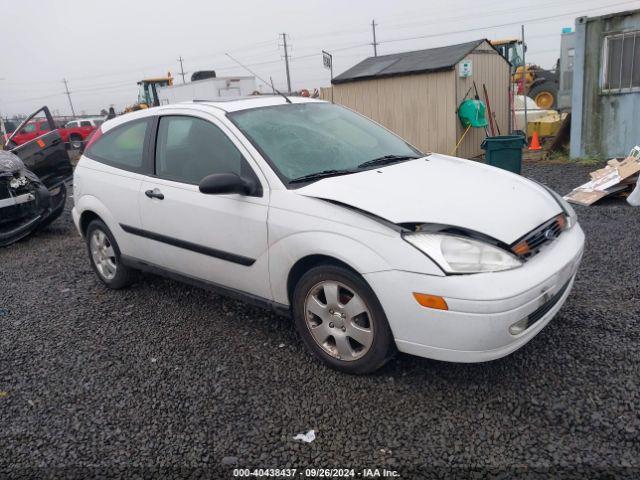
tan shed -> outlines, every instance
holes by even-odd
[[[474,81],[478,89],[480,99],[484,101],[483,85],[486,85],[490,105],[500,131],[504,135],[509,133],[510,64],[484,39],[462,44],[367,58],[333,79],[333,92],[323,88],[323,98],[334,102],[346,106],[371,118],[398,134],[423,151],[451,154],[464,131],[456,110],[464,98],[475,98]],[[470,129],[456,152],[456,156],[471,158],[483,154],[480,145],[485,136],[485,129]]]

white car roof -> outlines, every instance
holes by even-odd
[[[255,95],[257,96],[239,97],[235,97],[227,99],[207,100],[197,100],[165,105],[137,111],[118,116],[103,123],[101,129],[105,132],[121,124],[137,119],[161,113],[166,110],[174,110],[177,108],[187,108],[191,110],[209,111],[215,110],[219,113],[222,112],[226,113],[263,107],[282,105],[286,105],[287,101],[281,95]],[[312,103],[328,103],[324,101],[307,97],[288,96],[292,104]]]
[[[234,97],[226,99],[206,100],[198,100],[186,102],[182,102],[176,105],[199,105],[205,107],[213,107],[228,112],[232,112],[249,109],[286,104],[288,102],[280,95],[254,95],[256,96],[238,97]],[[323,102],[320,100],[314,99],[307,97],[289,96],[290,103],[302,103]],[[170,104],[165,107],[171,107]]]

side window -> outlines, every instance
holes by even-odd
[[[50,130],[49,125],[47,122],[43,122],[39,124],[39,130],[44,132],[48,132]]]
[[[68,122],[65,127],[66,128],[73,128],[77,127],[77,122],[73,121],[72,122]]]
[[[80,124],[81,127],[90,127],[92,126],[90,121],[81,121]]]
[[[144,145],[149,121],[146,119],[137,120],[121,125],[109,131],[96,140],[84,154],[88,157],[104,163],[128,170],[138,171],[142,169]]]
[[[609,35],[604,38],[603,58],[601,78],[602,80],[602,89],[611,93],[629,92],[640,86],[640,67],[638,62],[640,59],[640,30],[613,35]]]
[[[34,123],[29,123],[23,128],[22,132],[25,133],[31,133],[36,131],[36,124]]]
[[[229,138],[215,125],[205,120],[196,117],[182,116],[165,116],[160,119],[158,130],[156,152],[156,175],[160,177],[190,184],[197,184],[206,176],[215,173],[221,173],[252,174],[246,171],[250,169],[241,154]]]

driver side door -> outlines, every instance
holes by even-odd
[[[248,159],[249,155],[237,138],[233,137],[222,123],[213,117],[177,114],[161,116],[157,124],[156,142],[153,149],[154,165],[153,174],[145,177],[140,193],[142,229],[138,234],[148,239],[148,254],[154,264],[172,272],[237,290],[267,299],[271,298],[268,273],[268,246],[267,231],[268,191],[266,181]],[[262,187],[251,196],[236,194],[211,195],[200,193],[198,185],[203,178],[214,173],[234,173],[252,180]]]

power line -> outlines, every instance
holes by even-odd
[[[448,16],[434,17],[432,14],[427,17],[429,21],[427,22],[417,20],[415,16],[411,17],[412,21],[407,23],[401,23],[389,24],[385,23],[385,30],[403,29],[408,27],[434,25],[439,25],[447,21],[454,21],[457,23],[467,20],[472,20],[476,22],[480,20],[498,15],[503,16],[513,13],[519,13],[523,11],[523,7],[521,6],[506,8],[501,7],[497,9],[488,10],[483,2],[482,10],[478,13],[474,12],[465,12],[465,16],[460,14]],[[595,0],[566,0],[560,6],[557,2],[542,3],[536,4],[536,9],[540,10],[545,7],[561,6],[564,7],[574,4],[579,4],[584,5],[585,2],[592,2]]]
[[[49,94],[48,95],[35,97],[19,99],[15,99],[3,101],[4,104],[9,104],[23,102],[27,102],[31,101],[42,100],[51,98],[55,97],[66,94],[63,92],[59,92],[59,93]]]
[[[629,0],[631,1],[620,2],[603,6],[558,14],[528,19],[520,20],[499,24],[488,26],[438,33],[399,38],[387,40],[382,40],[378,43],[388,43],[419,39],[431,38],[471,32],[494,28],[517,25],[524,23],[531,23],[579,14],[611,7],[633,3],[637,3],[637,0]]]
[[[416,39],[442,37],[453,34],[463,33],[492,28],[497,28],[503,26],[507,26],[529,22],[536,22],[548,19],[559,18],[565,16],[573,15],[588,11],[592,11],[625,4],[634,3],[638,0],[632,0],[623,2],[596,7],[590,9],[563,13],[545,17],[536,18],[529,20],[520,20],[503,24],[484,27],[466,29],[433,34],[387,40],[376,41],[377,44],[395,42]],[[331,48],[332,51],[342,51],[366,46],[373,44],[359,43],[337,48]],[[309,57],[320,56],[322,53],[314,53],[312,54],[292,57],[295,59],[300,59]],[[554,33],[552,34],[534,35],[528,37],[531,38],[552,37],[560,35]],[[572,2],[576,4],[581,2]]]
[[[164,66],[166,67],[166,63],[159,64],[120,70],[91,75],[75,77],[70,78],[73,81],[101,77],[108,77],[118,75],[125,73]],[[461,20],[460,16],[434,18],[433,13],[428,16],[432,21],[428,23],[415,22],[415,15],[411,16],[413,22],[401,24],[391,24],[387,28],[391,29],[414,25],[418,23],[422,26],[441,23],[447,20]],[[309,35],[302,38],[301,41],[308,39],[325,37],[329,36],[333,37],[341,33],[361,33],[363,29],[350,29],[348,30],[325,32],[321,34]],[[271,40],[262,41],[243,45],[235,49],[225,49],[225,51],[235,52],[247,50],[252,50],[271,44]],[[502,14],[509,11],[502,9],[498,11],[494,10],[487,12],[485,8],[481,14],[471,16],[475,20],[484,17],[493,15]],[[221,56],[225,55],[223,51],[191,57],[192,59]],[[385,41],[385,43],[399,41],[421,38],[429,38],[429,36],[416,36],[394,39]],[[605,5],[582,11],[590,11],[634,2],[622,2]],[[541,18],[548,19],[581,12],[569,12],[565,13]],[[466,29],[455,32],[446,32],[449,34],[453,34],[471,31],[477,31],[482,29],[477,28],[475,29]],[[482,28],[495,28],[499,26],[507,26],[522,23],[521,19],[520,21],[494,26]],[[55,81],[31,81],[30,83],[38,83],[42,84],[51,83],[55,83]],[[566,1],[564,5],[576,3],[582,3],[582,0]],[[546,3],[536,6],[541,7],[551,5],[555,5],[555,3]],[[393,15],[384,18],[397,18],[401,15]],[[446,34],[435,34],[433,36],[443,36]],[[406,11],[402,16],[406,17]],[[384,43],[376,41],[377,44]],[[535,18],[530,21],[537,21]]]
[[[520,20],[509,22],[478,28],[469,28],[446,32],[411,36],[378,41],[376,37],[373,38],[374,55],[377,55],[377,46],[380,44],[428,38],[446,37],[452,35],[494,28],[516,25],[523,23],[528,23],[539,22],[567,16],[615,7],[621,5],[626,5],[638,2],[635,1],[624,1],[610,4],[606,4],[591,8],[551,15],[547,15],[526,20]],[[289,91],[291,89],[290,68],[288,60],[294,60],[315,57],[319,57],[321,53],[313,53],[297,56],[290,56],[290,44],[287,44],[285,59],[285,65],[287,70],[288,84]],[[127,82],[110,82],[91,86],[82,90],[74,90],[73,94],[105,90],[113,90],[117,85],[129,83]],[[241,46],[230,51],[253,50],[263,50],[272,44],[273,40],[268,40]],[[372,43],[358,43],[334,48],[325,44],[322,46],[329,49],[333,52],[336,52],[360,48],[372,45]],[[128,69],[117,72],[112,72],[81,77],[75,77],[71,80],[78,79],[86,79],[100,77],[108,77],[134,71],[134,69]],[[51,93],[51,94],[25,99],[21,99],[11,100],[5,103],[14,103],[22,101],[29,101],[57,97],[62,93]],[[316,35],[306,36],[301,39],[304,41],[313,38],[321,38],[327,36],[335,36],[335,34],[341,32],[326,32],[320,35]],[[254,63],[249,65],[253,66],[275,64],[282,60],[273,60]],[[68,97],[70,106],[74,112],[69,89],[65,78],[65,93]],[[548,35],[528,35],[529,39],[544,36],[557,36],[557,34],[552,34]],[[36,83],[40,84],[53,83],[53,81],[34,81],[25,83]],[[215,70],[231,70],[237,67],[230,66],[224,67],[224,66]],[[207,57],[217,57],[218,53],[201,55],[200,58]],[[491,12],[486,15],[478,15],[474,18],[482,18],[495,13]],[[437,24],[448,18],[454,19],[452,17],[445,17],[438,19]],[[539,53],[547,52],[548,50],[537,52],[529,52],[535,55]],[[372,30],[375,31],[375,19],[372,23]],[[286,34],[283,38],[283,44],[287,41]],[[363,29],[358,29],[357,32],[364,33]],[[571,1],[564,4],[577,3],[578,2]],[[152,66],[142,67],[142,69],[150,68]],[[137,67],[135,70],[140,71],[141,67]],[[183,82],[185,82],[184,74],[183,76]],[[189,58],[199,58],[189,56]],[[104,87],[99,87],[99,85],[104,85]],[[305,49],[309,51],[310,47]],[[355,32],[357,30],[349,30]],[[179,60],[183,60],[181,56]]]

